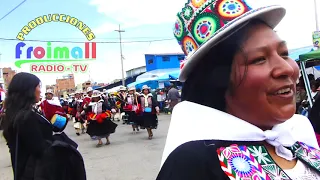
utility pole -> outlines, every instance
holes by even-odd
[[[315,15],[316,25],[316,31],[319,31],[320,30],[319,27],[319,22],[318,19],[319,21],[318,17],[318,13],[317,10],[318,12],[317,5],[317,0],[314,0]]]
[[[119,37],[120,51],[121,62],[122,76],[122,85],[125,86],[124,72],[123,57],[122,50],[122,46],[121,33],[126,31],[122,30],[121,31],[120,25],[119,23],[119,29],[114,31],[117,31],[119,33]]]

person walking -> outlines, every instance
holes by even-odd
[[[172,111],[176,104],[178,104],[180,97],[179,91],[175,88],[174,84],[171,83],[170,88],[170,90],[168,92],[168,98],[170,105],[170,111]]]

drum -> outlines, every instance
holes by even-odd
[[[52,117],[51,121],[52,125],[59,131],[63,131],[65,128],[67,124],[67,118],[58,114],[56,114]]]

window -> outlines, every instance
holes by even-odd
[[[148,62],[148,64],[153,64],[153,59],[149,59]]]
[[[162,59],[163,62],[167,62],[170,61],[170,57],[166,56],[163,56]]]

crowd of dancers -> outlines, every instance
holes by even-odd
[[[106,139],[106,145],[110,145],[110,140],[109,138],[111,134],[115,133],[118,124],[113,122],[122,120],[124,124],[130,125],[134,134],[141,129],[146,129],[148,133],[148,139],[152,140],[153,134],[152,130],[157,128],[158,124],[158,120],[157,115],[159,115],[160,110],[157,102],[151,93],[149,87],[145,85],[142,88],[141,92],[137,92],[135,87],[128,88],[122,86],[117,93],[108,93],[105,89],[102,91],[94,90],[90,87],[88,87],[85,93],[78,91],[63,100],[63,98],[59,99],[55,98],[52,90],[49,88],[45,94],[45,99],[40,101],[36,106],[44,115],[48,119],[52,119],[53,116],[57,114],[65,117],[69,119],[69,122],[73,121],[73,126],[77,135],[86,134],[90,135],[91,138],[98,141],[97,148],[103,145],[103,139]]]

